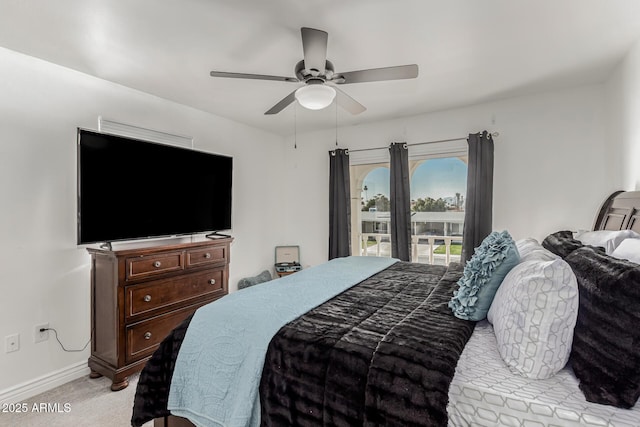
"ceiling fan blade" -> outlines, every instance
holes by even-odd
[[[391,80],[406,79],[416,78],[418,75],[418,67],[415,63],[410,65],[396,66],[347,72],[335,74],[331,82],[338,84],[346,84],[367,82]]]
[[[216,77],[235,78],[246,79],[269,80],[281,81],[292,82],[298,82],[299,80],[294,77],[288,77],[267,75],[255,74],[236,73],[215,71],[211,71],[209,76]]]
[[[271,115],[279,113],[281,111],[289,105],[295,101],[295,90],[288,95],[276,104],[270,109],[263,114],[267,115]]]
[[[317,75],[325,73],[328,34],[327,32],[302,26],[301,32],[304,56],[304,61],[305,69]]]
[[[364,106],[340,89],[334,87],[337,93],[337,101],[340,106],[352,114],[355,115],[359,114],[365,111],[367,109]]]

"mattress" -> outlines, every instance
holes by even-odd
[[[486,320],[478,323],[459,360],[449,391],[448,417],[450,426],[512,426],[531,427],[554,426],[590,426],[635,427],[640,426],[640,404],[629,410],[587,402],[583,394],[578,387],[578,381],[570,368],[566,367],[550,379],[540,380],[526,378],[511,372],[498,353],[493,327]]]

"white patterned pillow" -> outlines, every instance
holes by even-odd
[[[560,257],[546,249],[534,238],[526,238],[518,240],[515,242],[520,258],[520,263],[531,260],[536,260],[551,261]]]
[[[570,267],[562,258],[550,261],[536,260],[522,262],[509,272],[497,292],[488,314],[488,320],[493,323],[499,352],[506,364],[515,372],[525,377],[539,379],[550,378],[566,365],[570,355],[579,302],[577,280]]]
[[[560,259],[561,258],[557,255],[541,246],[540,248],[529,251],[525,256],[521,256],[520,261],[521,263],[527,261],[535,260],[542,261],[552,261],[556,259]]]
[[[531,251],[536,250],[542,247],[538,241],[535,238],[530,237],[522,239],[515,241],[516,247],[521,258],[525,256],[531,252]]]

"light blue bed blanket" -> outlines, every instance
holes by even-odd
[[[270,340],[282,326],[365,279],[395,263],[397,259],[372,257],[349,257],[336,259],[276,280],[235,292],[197,310],[189,326],[177,358],[169,395],[168,408],[172,414],[187,418],[198,426],[235,427],[256,426],[260,425],[260,409],[258,389],[265,357]]]

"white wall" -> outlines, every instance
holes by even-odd
[[[0,399],[20,390],[29,390],[29,384],[36,378],[57,375],[72,366],[86,366],[89,350],[78,353],[64,353],[52,336],[46,343],[33,344],[34,325],[44,322],[57,329],[64,344],[71,348],[81,348],[90,337],[90,300],[89,257],[85,249],[76,247],[76,128],[97,129],[98,116],[150,128],[195,137],[195,148],[234,156],[233,207],[233,234],[235,238],[231,253],[230,279],[232,289],[240,277],[255,274],[273,265],[273,247],[280,242],[283,228],[281,205],[274,202],[283,183],[283,138],[159,98],[4,49],[0,48],[0,219],[0,337],[2,341],[0,353]],[[4,353],[4,336],[20,333],[20,351],[8,354]]]
[[[303,264],[312,265],[326,261],[328,244],[328,151],[335,147],[335,130],[300,133],[294,150],[294,137],[284,138],[0,48],[0,236],[0,287],[0,338],[20,332],[21,351],[7,354],[0,350],[0,399],[32,381],[85,363],[90,352],[64,353],[54,340],[33,345],[33,326],[44,321],[58,329],[66,346],[80,348],[89,337],[89,256],[75,244],[75,127],[96,128],[98,116],[194,137],[197,148],[234,156],[234,194],[231,284],[233,289],[240,278],[272,265],[274,245],[300,244]],[[370,124],[338,128],[340,146],[352,149],[387,146],[391,141],[421,142],[462,136],[481,130],[499,131],[495,153],[494,229],[507,229],[517,238],[532,236],[540,239],[556,229],[590,228],[599,204],[612,190],[639,188],[640,170],[634,166],[640,150],[640,124],[636,124],[640,105],[640,45],[636,45],[606,84],[503,100],[469,107]]]
[[[500,136],[495,139],[494,199],[493,226],[496,230],[508,229],[516,239],[531,236],[541,239],[551,232],[566,229],[590,228],[601,202],[617,187],[607,175],[608,165],[605,160],[603,85],[594,85],[575,89],[503,100],[496,102],[371,124],[338,128],[340,146],[352,149],[387,146],[392,140],[414,143],[460,137],[485,129],[499,132]],[[303,264],[319,264],[327,259],[328,241],[328,151],[335,147],[335,130],[297,134],[297,149],[293,148],[293,137],[289,138],[286,148],[288,192],[297,197],[287,199],[287,234],[290,244],[300,244]]]
[[[637,164],[640,156],[640,40],[633,47],[609,78],[605,85],[607,117],[607,143],[610,148],[609,158],[612,165],[611,175],[623,190],[640,190],[640,169]]]

